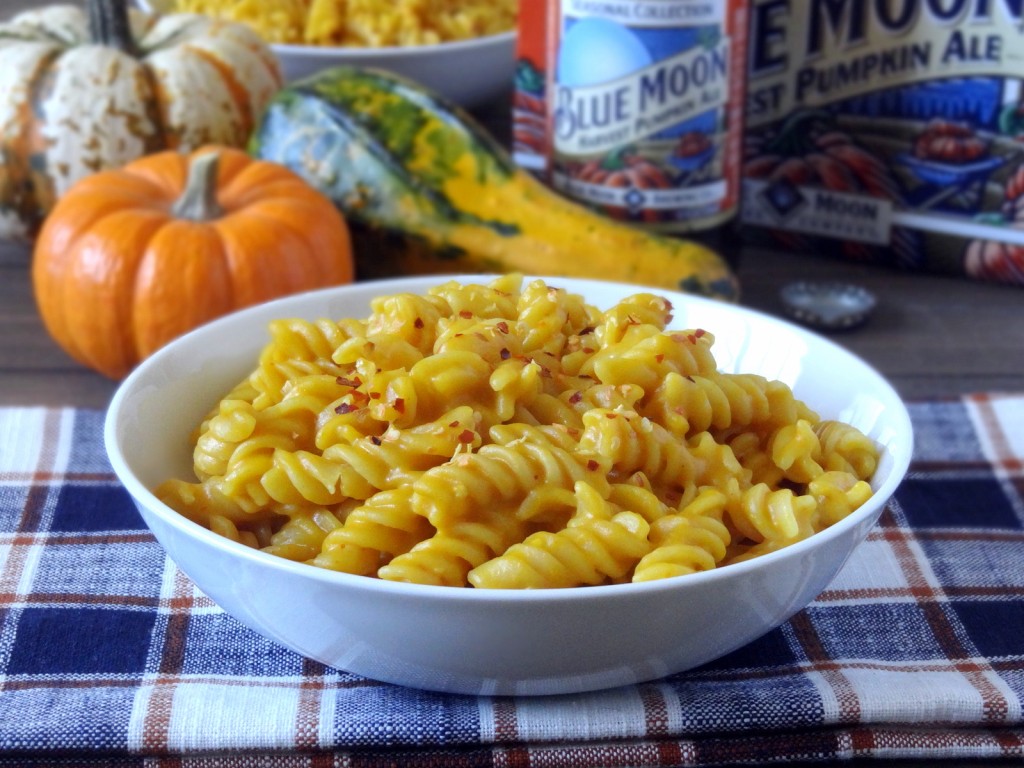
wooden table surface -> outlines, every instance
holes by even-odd
[[[873,365],[908,399],[947,397],[974,391],[1024,391],[1024,289],[942,276],[910,274],[822,257],[736,247],[723,249],[737,264],[745,306],[775,314],[781,313],[778,290],[789,281],[800,279],[833,279],[857,283],[875,292],[880,302],[866,326],[831,337]],[[30,276],[31,251],[27,245],[0,242],[0,405],[41,405],[104,408],[117,384],[75,363],[50,338],[41,324],[33,297]]]

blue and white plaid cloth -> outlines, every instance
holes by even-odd
[[[150,535],[107,464],[101,438],[102,412],[80,410],[0,409],[0,765],[291,766],[345,765],[474,766],[696,766],[850,758],[1024,758],[1024,395],[990,395],[910,404],[918,440],[911,472],[877,527],[828,589],[813,604],[768,636],[707,666],[652,683],[574,696],[513,699],[443,695],[377,683],[303,658],[272,643],[227,617],[176,569]]]

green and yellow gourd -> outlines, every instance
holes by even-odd
[[[515,164],[505,149],[466,113],[436,94],[395,75],[365,68],[337,67],[281,89],[268,106],[249,146],[252,154],[287,166],[332,199],[350,222],[361,279],[410,274],[516,272],[528,274],[613,280],[734,300],[739,292],[735,276],[718,253],[691,241],[656,235],[613,221],[553,192]]]

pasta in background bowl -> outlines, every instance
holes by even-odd
[[[221,607],[251,628],[306,656],[375,679],[422,688],[474,694],[550,694],[583,691],[652,679],[712,660],[765,633],[811,601],[832,580],[856,544],[864,538],[908,468],[912,443],[909,417],[897,394],[871,367],[831,342],[786,322],[733,306],[681,294],[650,292],[671,302],[670,328],[684,345],[706,346],[692,329],[706,329],[714,338],[714,364],[720,372],[751,374],[782,382],[823,420],[852,425],[877,446],[878,462],[870,478],[871,491],[821,531],[779,549],[770,546],[718,568],[657,580],[535,590],[476,589],[406,583],[319,568],[251,547],[214,532],[163,504],[153,490],[172,477],[194,482],[193,433],[225,396],[249,377],[268,344],[267,325],[283,318],[365,318],[382,296],[423,295],[452,280],[485,287],[488,278],[466,276],[370,282],[291,297],[236,313],[181,338],[143,363],[120,387],[108,411],[105,436],[112,464],[159,541],[182,570]],[[545,282],[603,311],[646,291],[641,286],[552,278]],[[619,318],[640,326],[643,313],[659,304],[647,300]],[[453,488],[463,481],[442,475],[438,519],[446,516],[444,481]],[[635,514],[617,519],[626,529],[647,524]],[[540,315],[526,319],[526,332],[547,328]],[[480,451],[478,438],[466,432],[465,452]],[[453,432],[456,459],[463,425]],[[598,508],[609,491],[590,494]],[[328,375],[356,388],[352,377]],[[602,460],[581,463],[596,472]],[[600,485],[587,476],[584,487]]]
[[[417,39],[415,44],[390,44],[393,38],[385,37],[389,44],[371,46],[353,45],[310,44],[269,40],[271,49],[277,57],[286,81],[294,82],[328,68],[345,65],[386,70],[406,77],[441,94],[464,107],[471,108],[483,105],[511,90],[513,77],[516,30],[505,31],[432,43]],[[178,12],[174,0],[138,0],[136,4],[144,11],[159,13]],[[245,3],[248,11],[259,12],[259,3]],[[245,17],[232,16],[232,20],[241,20]],[[385,7],[393,4],[385,1],[381,5]]]

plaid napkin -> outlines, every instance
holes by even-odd
[[[45,760],[47,765],[304,766],[328,765],[489,766],[694,766],[866,757],[947,758],[1024,758],[1024,395],[991,395],[910,404],[918,441],[913,469],[878,526],[833,583],[811,606],[769,635],[707,666],[652,683],[581,695],[515,699],[442,695],[378,683],[299,657],[239,625],[194,588],[154,542],[107,464],[101,438],[102,412],[80,410],[0,409],[0,766]]]

